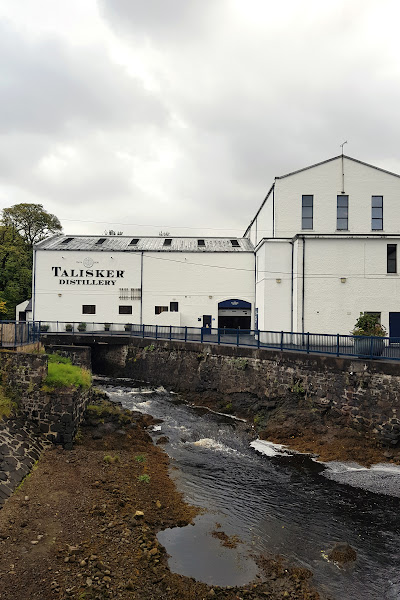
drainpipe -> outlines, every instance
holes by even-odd
[[[35,310],[36,290],[36,250],[34,247],[33,252],[33,275],[32,296],[32,321],[35,321]]]
[[[143,325],[142,321],[143,319],[142,315],[143,311],[143,250],[141,253],[141,269],[140,288],[140,325]]]
[[[258,318],[256,324],[255,319],[256,315],[257,299],[257,256],[255,251],[254,256],[255,260],[254,265],[254,271],[255,275],[254,279],[255,283],[254,288],[254,297],[253,314],[253,318],[254,328],[255,330],[257,324],[257,329],[259,329],[258,322]]]
[[[291,243],[291,332],[293,332],[293,325],[294,317],[293,313],[294,297],[294,244],[293,240],[289,243]]]
[[[275,235],[275,186],[274,184],[272,192],[273,194],[272,199],[273,217],[273,221],[272,226],[273,224],[272,231],[272,236],[274,239]]]
[[[305,309],[305,238],[303,237],[303,246],[302,267],[302,333],[304,333],[304,329]]]

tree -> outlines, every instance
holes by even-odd
[[[23,238],[13,227],[4,226],[0,226],[0,306],[4,305],[0,310],[2,318],[15,319],[15,306],[26,299],[30,298],[31,294],[32,266],[32,251]]]
[[[54,233],[62,231],[62,227],[58,218],[54,215],[47,212],[41,204],[20,203],[8,208],[4,209],[2,215],[2,222],[4,226],[13,228],[22,238],[30,248],[37,243]]]

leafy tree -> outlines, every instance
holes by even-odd
[[[62,231],[62,227],[58,218],[54,215],[47,212],[41,204],[20,203],[3,210],[2,222],[4,226],[13,228],[23,239],[30,248],[35,244],[46,238],[51,234]]]
[[[12,227],[4,226],[0,226],[0,310],[1,318],[15,319],[15,306],[26,299],[30,298],[31,294],[32,266],[32,251],[21,235],[16,232]]]

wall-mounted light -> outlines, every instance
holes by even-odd
[[[346,283],[347,279],[348,278],[342,277],[341,279],[341,283]]]
[[[277,278],[276,281],[279,285],[280,284],[282,280],[279,278]]]
[[[62,297],[62,294],[60,293],[59,292],[58,297]]]

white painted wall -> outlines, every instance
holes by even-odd
[[[127,252],[60,251],[36,250],[36,260],[34,319],[42,321],[52,321],[98,323],[140,323],[140,300],[119,300],[119,288],[141,288],[141,253]],[[198,326],[202,324],[202,315],[212,315],[214,328],[218,326],[218,302],[236,297],[254,305],[254,253],[226,253],[144,252],[143,257],[143,290],[142,323],[150,325]],[[179,311],[155,314],[155,306],[170,306],[170,302],[179,302]],[[132,305],[133,315],[119,315],[119,305]],[[82,305],[96,305],[96,315],[82,314]],[[67,280],[93,281],[97,285],[65,284]],[[101,270],[105,277],[87,276],[86,271],[94,272]],[[85,258],[90,258],[95,262],[89,269],[82,264]],[[63,271],[70,275],[73,268],[75,276],[63,277]],[[59,267],[56,276],[54,267]],[[117,272],[124,272],[117,278]],[[81,268],[85,273],[80,277]]]
[[[314,196],[314,219],[312,233],[336,233],[337,197],[342,191],[342,169],[341,158],[275,181],[275,237],[289,237],[301,232],[302,195],[310,194]],[[348,233],[364,234],[372,233],[371,222],[371,195],[383,195],[383,233],[400,233],[400,223],[399,201],[400,195],[400,178],[345,158],[344,163],[345,182],[344,191],[349,197],[349,218]]]
[[[256,296],[259,315],[259,328],[271,331],[291,331],[291,258],[292,246],[289,240],[270,240],[261,246],[257,252],[258,264],[258,273],[256,291]]]

